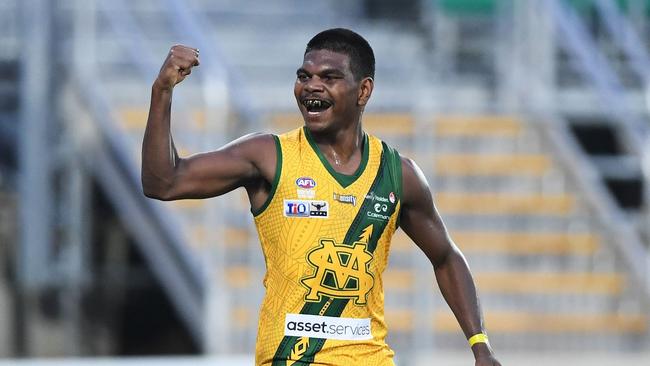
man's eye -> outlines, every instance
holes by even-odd
[[[322,78],[323,80],[328,81],[333,81],[337,79],[341,79],[341,77],[337,75],[324,75]]]
[[[302,81],[306,81],[308,78],[309,77],[305,74],[298,74],[297,77],[298,80]]]

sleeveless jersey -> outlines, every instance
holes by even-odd
[[[323,365],[393,366],[393,352],[385,342],[387,329],[384,317],[384,299],[382,274],[387,264],[391,238],[398,225],[402,181],[401,162],[398,153],[376,137],[364,134],[361,164],[354,175],[342,175],[333,169],[304,127],[275,137],[278,160],[270,198],[257,212],[253,212],[266,263],[264,282],[266,292],[260,312],[256,350],[256,364],[264,366]]]

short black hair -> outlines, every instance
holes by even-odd
[[[374,78],[375,72],[375,59],[373,50],[367,41],[361,36],[355,32],[348,29],[340,28],[333,28],[321,32],[314,36],[308,43],[304,54],[316,50],[326,50],[343,54],[348,55],[350,62],[350,68],[354,76],[357,81],[367,77]]]

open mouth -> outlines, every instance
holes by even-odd
[[[309,113],[316,113],[321,112],[329,108],[329,107],[333,104],[325,100],[319,99],[303,99],[302,104],[306,109]]]

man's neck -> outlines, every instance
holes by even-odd
[[[326,134],[312,133],[312,137],[333,168],[337,171],[344,174],[353,174],[356,170],[361,162],[363,146],[363,132],[360,124],[356,124],[348,129],[339,130],[332,134]]]

